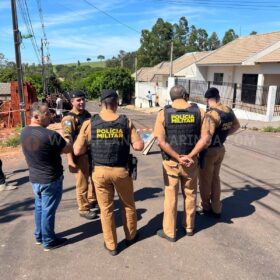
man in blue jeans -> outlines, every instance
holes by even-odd
[[[63,173],[63,169],[60,153],[68,153],[72,151],[72,144],[63,139],[57,132],[46,129],[50,121],[50,113],[47,104],[39,102],[34,102],[31,107],[31,124],[23,129],[21,136],[21,141],[22,147],[29,169],[29,177],[35,197],[35,233],[36,244],[43,244],[45,252],[59,247],[63,245],[67,242],[67,238],[58,238],[54,231],[56,210],[60,202],[62,195]]]

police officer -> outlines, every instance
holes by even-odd
[[[93,219],[97,217],[96,211],[92,211],[97,204],[96,195],[95,196],[94,186],[90,176],[89,177],[90,169],[89,162],[90,158],[88,153],[78,157],[73,156],[73,153],[67,154],[67,159],[69,167],[70,172],[76,173],[76,197],[80,216],[89,219]],[[78,135],[82,125],[85,120],[90,119],[91,115],[85,108],[85,94],[80,91],[73,91],[69,93],[72,105],[72,109],[62,120],[62,126],[64,137],[71,139],[71,141],[75,141]],[[89,179],[92,184],[89,184]]]
[[[209,124],[205,117],[205,112],[196,105],[188,102],[188,94],[184,87],[179,84],[171,88],[170,95],[172,102],[172,106],[168,105],[158,113],[154,129],[154,136],[157,138],[158,144],[162,151],[163,163],[163,173],[165,188],[163,228],[157,232],[157,235],[171,242],[176,242],[177,199],[179,184],[181,183],[182,192],[184,200],[184,209],[183,228],[186,234],[190,236],[194,234],[196,203],[198,168],[198,163],[197,156],[204,148],[211,139],[211,135],[209,129]]]
[[[131,144],[135,151],[141,151],[145,145],[137,133],[135,128],[131,121],[124,115],[117,115],[118,100],[118,96],[116,92],[112,90],[103,90],[101,97],[101,110],[99,114],[93,116],[90,121],[86,121],[82,127],[79,135],[74,145],[74,151],[75,155],[82,155],[86,150],[90,143],[94,168],[93,175],[93,179],[100,208],[101,216],[101,221],[103,232],[105,249],[113,256],[117,254],[117,238],[115,221],[114,216],[114,189],[118,193],[122,206],[123,227],[125,232],[127,245],[130,245],[137,240],[137,221],[133,190],[133,182],[128,172],[127,167]]]
[[[201,199],[201,207],[200,211],[202,212],[211,214],[218,218],[221,216],[221,205],[220,198],[221,190],[219,174],[221,166],[225,153],[224,143],[228,135],[232,134],[240,128],[240,125],[234,113],[231,109],[220,102],[220,96],[217,88],[212,87],[207,90],[205,94],[206,101],[209,108],[207,114],[212,120],[214,125],[214,134],[211,143],[206,152],[203,168],[200,168],[199,173],[199,184]]]

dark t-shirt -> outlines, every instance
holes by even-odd
[[[29,174],[30,182],[35,183],[46,184],[54,181],[60,177],[63,173],[63,168],[60,154],[62,150],[66,144],[65,140],[56,132],[39,126],[29,126],[24,128],[21,134],[21,143],[22,147],[29,169]]]

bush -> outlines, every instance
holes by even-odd
[[[14,129],[14,131],[10,134],[8,138],[2,141],[0,141],[0,146],[5,147],[17,147],[20,143],[20,136],[22,128],[21,125],[17,125]]]
[[[272,132],[277,133],[275,132],[280,132],[280,127],[274,128],[271,126],[267,126],[269,127],[264,127],[263,130],[265,132]]]
[[[17,147],[20,143],[20,134],[11,134],[8,138],[0,143],[1,146],[6,147]]]

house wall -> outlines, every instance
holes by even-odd
[[[274,85],[280,86],[280,73],[278,74],[265,74],[264,77],[264,84],[265,86]]]
[[[202,66],[198,67],[202,70],[203,69],[207,69],[207,77],[206,81],[213,81],[214,79],[214,73],[224,73],[224,82],[233,83],[237,83],[241,84],[242,82],[242,78],[243,74],[264,74],[265,76],[270,75],[280,75],[280,64],[266,63],[268,64],[259,64],[252,66],[246,66],[242,65],[234,66]],[[266,83],[264,78],[264,82],[267,86],[271,84]]]
[[[174,74],[175,76],[184,77],[188,79],[197,80],[205,80],[207,76],[207,67],[201,68],[201,69],[194,63],[179,71]]]
[[[159,105],[162,107],[167,104],[169,99],[168,88],[160,86],[158,85],[157,87],[156,83],[148,82],[136,82],[135,85],[135,106],[141,108],[148,108],[149,104],[147,98],[148,91],[150,90],[153,95],[153,106],[155,106],[155,101],[156,93],[159,97]]]
[[[258,86],[280,85],[280,64],[266,63],[268,64],[259,64],[251,66],[242,65],[234,66],[203,66],[199,69],[207,69],[207,77],[206,81],[214,81],[214,73],[224,73],[223,83],[233,83],[242,84],[243,74],[258,74]],[[256,104],[261,105],[265,96],[263,96],[263,92],[262,88],[258,88],[256,95]],[[237,93],[236,100],[241,102],[241,89],[240,85],[237,89]]]

